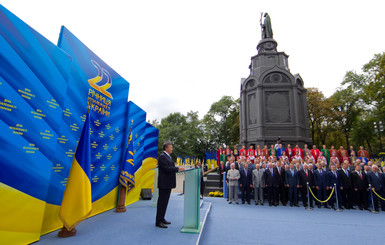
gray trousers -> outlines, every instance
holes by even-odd
[[[261,204],[262,203],[264,202],[263,189],[262,187],[254,187],[254,199],[256,203],[257,203],[259,199]]]
[[[229,200],[231,203],[234,198],[236,203],[237,201],[238,203],[238,187],[237,185],[235,186],[231,186],[227,187],[229,188]]]

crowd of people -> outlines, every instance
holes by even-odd
[[[369,210],[370,206],[374,211],[385,210],[385,167],[381,168],[378,163],[372,163],[369,154],[361,145],[357,152],[352,145],[348,151],[341,146],[337,151],[332,145],[330,149],[323,145],[321,151],[314,144],[311,149],[305,144],[303,149],[296,145],[293,149],[289,143],[285,149],[279,141],[269,149],[266,145],[261,149],[258,144],[254,150],[253,144],[247,150],[245,146],[238,150],[236,146],[232,149],[228,146],[224,149],[220,147],[217,152],[218,168],[222,183],[224,177],[228,187],[229,205],[234,201],[238,204],[238,194],[241,190],[242,203],[251,204],[251,195],[254,195],[255,205],[264,205],[264,201],[267,199],[269,206],[287,205],[299,207],[299,200],[304,207],[312,207],[316,206],[331,209],[352,209]]]

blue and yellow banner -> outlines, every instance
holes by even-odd
[[[76,150],[82,127],[87,119],[87,110],[84,105],[87,100],[91,101],[89,120],[89,135],[91,143],[89,180],[91,185],[91,195],[92,207],[91,216],[115,207],[121,166],[124,156],[130,120],[134,118],[132,138],[134,155],[135,192],[131,191],[131,202],[138,200],[141,188],[150,186],[153,181],[153,168],[156,164],[157,141],[158,133],[157,129],[146,123],[146,112],[132,102],[128,104],[129,83],[102,60],[65,27],[61,29],[58,45],[52,43],[6,9],[0,4],[0,142],[2,146],[0,150],[0,244],[27,244],[38,240],[41,235],[62,227],[62,222],[59,217],[59,211],[74,159],[79,163]]]

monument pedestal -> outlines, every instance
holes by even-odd
[[[261,146],[275,144],[280,137],[285,146],[289,143],[294,145],[298,144],[301,148],[304,144],[311,144],[310,132],[308,119],[306,97],[306,90],[302,79],[299,74],[292,75],[288,65],[288,56],[283,52],[277,52],[277,42],[272,38],[265,38],[260,41],[257,47],[258,54],[251,58],[250,70],[250,74],[248,78],[242,79],[241,88],[240,115],[241,143],[248,146],[253,145],[259,145]]]

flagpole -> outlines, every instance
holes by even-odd
[[[125,202],[127,193],[127,190],[125,186],[121,184],[119,186],[119,195],[118,204],[115,210],[115,212],[119,213],[123,213],[126,212]],[[132,131],[133,120],[131,120],[131,124],[129,134],[128,136],[127,145],[125,150],[127,151],[128,145],[130,143],[130,139]]]

